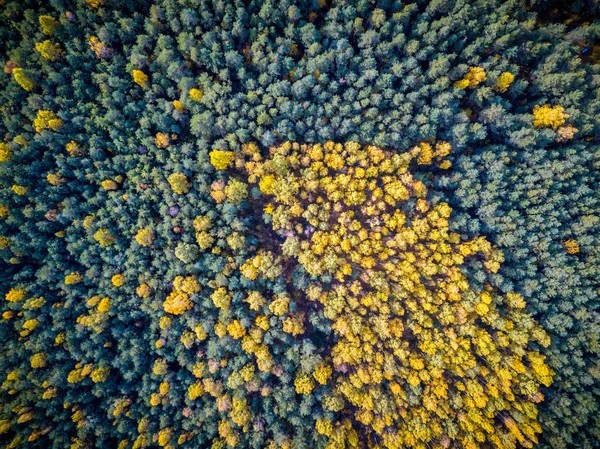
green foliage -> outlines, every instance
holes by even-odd
[[[567,8],[577,15],[567,19],[554,1],[345,1],[89,0],[79,2],[3,0],[1,8],[0,260],[2,264],[0,336],[0,446],[10,448],[136,448],[149,447],[286,449],[432,447],[492,448],[531,447],[554,449],[600,448],[600,304],[599,199],[600,65],[580,50],[598,43],[597,1],[577,0]],[[363,153],[384,151],[383,167],[403,165],[407,172],[385,178],[337,149],[355,141]],[[397,254],[372,253],[389,226],[414,230],[395,242]],[[409,271],[419,265],[413,284],[421,287],[398,301],[399,267]],[[351,249],[326,233],[351,212],[347,233]],[[464,286],[460,309],[442,299],[454,293],[452,281]],[[474,366],[447,359],[435,344],[460,354]],[[453,328],[460,345],[452,348],[451,316],[463,323]],[[494,381],[513,384],[495,399]],[[368,392],[381,391],[371,411]],[[468,255],[468,248],[455,242],[480,242]],[[305,178],[295,168],[309,162]],[[362,290],[342,292],[355,282]],[[385,347],[380,359],[372,348]]]
[[[198,246],[193,244],[187,243],[179,243],[175,249],[175,255],[178,259],[187,264],[193,262],[198,259],[199,255],[199,251]]]

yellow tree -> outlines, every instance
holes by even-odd
[[[286,234],[296,249],[281,251],[285,261],[300,265],[313,279],[306,291],[306,300],[319,304],[337,336],[329,359],[315,368],[314,373],[298,373],[294,382],[296,393],[304,396],[325,384],[332,393],[322,398],[323,409],[338,413],[339,420],[318,420],[316,431],[329,437],[328,447],[352,447],[357,444],[355,422],[367,429],[368,446],[380,448],[426,447],[443,442],[442,447],[457,446],[475,449],[485,443],[496,448],[535,445],[540,430],[535,404],[541,400],[540,387],[551,384],[553,373],[544,363],[544,357],[529,346],[530,340],[547,347],[550,339],[525,311],[523,297],[513,292],[503,295],[486,286],[483,290],[473,288],[461,268],[466,258],[476,255],[483,258],[486,271],[496,272],[504,258],[483,236],[467,241],[449,229],[452,210],[445,202],[430,203],[425,185],[411,174],[411,166],[441,163],[451,150],[447,142],[421,143],[405,153],[394,154],[373,146],[362,147],[354,142],[305,145],[288,142],[270,149],[270,158],[245,163],[249,183],[256,183],[271,207],[273,231]],[[281,294],[269,301],[268,311],[283,322],[284,331],[294,334],[301,333],[305,316],[289,311],[289,295]],[[282,264],[278,253],[262,252],[245,262],[239,270],[247,279],[270,278],[272,267]],[[471,88],[486,80],[483,69],[473,68],[465,78]],[[242,347],[257,353],[256,345],[245,339]],[[243,336],[237,324],[231,324],[230,335]],[[246,300],[258,310],[263,304],[250,297]],[[330,274],[332,281],[324,286],[322,274]],[[215,304],[222,301],[223,293],[214,296]],[[245,150],[244,154],[253,157],[254,152]]]

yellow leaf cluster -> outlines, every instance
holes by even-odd
[[[106,0],[86,0],[86,2],[89,7],[93,9],[97,9],[105,4]]]
[[[111,281],[112,285],[116,287],[120,287],[124,285],[126,281],[124,274],[119,273],[112,276]]]
[[[24,69],[20,68],[15,68],[12,72],[14,78],[17,83],[26,91],[32,91],[35,86],[34,80],[26,75]]]
[[[173,281],[173,290],[167,297],[163,304],[163,307],[166,312],[175,315],[179,315],[184,313],[192,308],[192,303],[189,296],[200,292],[201,288],[199,283],[196,277],[192,275],[188,276],[177,276]],[[150,293],[148,290],[148,297]]]
[[[98,332],[102,331],[107,323],[107,318],[104,314],[109,311],[112,303],[111,299],[107,297],[100,298],[100,296],[92,296],[87,302],[88,307],[94,308],[88,316],[82,316],[78,317],[78,323],[79,323],[85,326],[89,326]]]
[[[253,280],[257,278],[260,273],[265,278],[273,280],[282,274],[282,267],[280,263],[280,259],[275,256],[272,252],[266,251],[262,251],[252,259],[248,259],[240,268],[240,272],[248,279]]]
[[[266,331],[270,328],[270,324],[269,319],[266,315],[259,315],[261,316],[257,316],[255,322],[258,327],[264,331]]]
[[[286,294],[281,294],[276,296],[274,300],[269,304],[269,310],[276,316],[281,316],[288,312],[289,306],[289,298]]]
[[[559,127],[564,124],[569,115],[564,112],[564,108],[560,105],[552,106],[548,104],[542,106],[536,105],[533,110],[534,124],[535,128],[551,127],[556,130]]]
[[[209,153],[210,159],[211,164],[218,170],[225,170],[233,164],[234,160],[234,154],[230,151],[214,150]]]
[[[41,297],[36,297],[28,299],[23,305],[23,309],[28,310],[33,310],[40,309],[42,306],[46,304],[46,300],[44,298],[40,296]]]
[[[193,225],[196,232],[196,240],[199,246],[203,250],[205,250],[212,247],[214,240],[211,234],[207,231],[212,228],[212,222],[210,218],[206,216],[198,216],[193,220]]]
[[[296,393],[301,394],[309,394],[314,388],[314,383],[308,375],[302,374],[296,378],[294,382]]]
[[[159,386],[159,391],[160,395],[164,396],[165,395],[170,391],[170,384],[167,382],[161,382],[161,383]]]
[[[135,83],[144,88],[146,87],[149,79],[147,75],[142,71],[140,70],[134,69],[132,72],[133,79]]]
[[[57,21],[54,17],[47,15],[42,15],[38,18],[43,34],[50,36],[52,36],[57,28],[60,26],[60,22]]]
[[[44,367],[47,363],[47,358],[45,353],[41,352],[33,355],[30,361],[31,367],[35,369]]]
[[[7,162],[11,160],[12,158],[12,152],[8,144],[3,142],[0,142],[0,162]]]
[[[83,279],[82,275],[77,272],[73,272],[66,276],[64,281],[66,285],[72,285],[80,283]]]
[[[319,303],[337,338],[329,358],[314,369],[312,376],[301,374],[294,381],[297,394],[311,394],[316,383],[333,385],[335,394],[322,399],[326,410],[351,412],[355,421],[366,427],[369,447],[395,448],[424,446],[440,441],[454,441],[462,447],[475,447],[471,435],[477,435],[478,443],[504,449],[503,440],[533,445],[540,430],[535,413],[523,415],[522,410],[536,408],[532,401],[541,386],[550,384],[553,374],[540,354],[528,347],[529,340],[547,345],[549,336],[527,314],[522,296],[508,293],[504,299],[491,289],[477,292],[460,269],[466,258],[478,254],[489,271],[496,272],[504,258],[484,237],[466,241],[448,228],[452,210],[446,203],[430,204],[425,184],[411,174],[411,164],[427,164],[450,153],[449,143],[422,143],[405,153],[390,153],[380,148],[353,143],[304,145],[290,142],[270,148],[270,159],[245,164],[250,183],[257,183],[272,208],[272,228],[294,242],[296,250],[286,252],[288,260],[299,264],[312,279],[306,290],[307,299]],[[329,422],[322,420],[317,431],[328,436],[328,447],[345,447],[339,441],[357,441],[357,433],[351,421]],[[278,295],[269,302],[269,312],[282,320],[287,331],[293,331],[296,314],[289,315],[289,295]],[[266,275],[262,253],[239,267],[242,274],[251,280]],[[249,353],[268,355],[268,349],[250,338],[252,331],[242,339],[242,348]],[[506,424],[500,427],[496,421],[502,417],[515,417],[516,427],[525,437],[520,441]],[[469,88],[486,80],[482,69],[468,73]],[[247,298],[254,311],[264,306],[261,299]],[[323,289],[322,275],[333,277],[332,283]]]
[[[476,87],[483,82],[487,80],[487,77],[484,69],[480,67],[470,67],[466,75],[460,80],[455,83],[454,86],[461,89],[472,88]]]
[[[100,41],[100,39],[96,36],[91,36],[88,41],[88,44],[91,50],[93,51],[97,58],[103,58],[107,57],[110,53],[109,49],[104,42]]]
[[[217,337],[222,338],[226,336],[227,334],[227,326],[223,323],[219,321],[215,324],[213,328],[214,332],[217,336]]]
[[[156,376],[157,375],[163,376],[167,374],[167,361],[164,359],[157,359],[154,364],[153,367],[153,372]]]
[[[82,225],[84,228],[85,229],[89,229],[95,222],[95,217],[92,215],[87,215],[84,219],[82,223]]]
[[[22,330],[20,333],[21,336],[26,336],[28,335],[38,326],[39,322],[37,319],[29,319],[24,322],[22,326]]]
[[[51,399],[57,396],[57,389],[52,387],[51,388],[47,388],[42,395],[42,399],[46,400]]]
[[[227,327],[227,331],[230,336],[235,339],[239,339],[243,337],[246,333],[246,329],[243,326],[239,320],[232,320]]]
[[[331,435],[333,431],[333,426],[330,420],[324,419],[318,419],[316,422],[316,429],[319,434],[327,436],[331,436]]]
[[[275,177],[272,175],[267,175],[263,177],[262,176],[259,182],[259,188],[262,193],[267,194],[273,194],[274,192],[274,187]]]
[[[93,368],[93,364],[86,364],[82,366],[81,363],[78,363],[73,370],[70,371],[67,377],[67,381],[70,383],[78,383],[82,381],[86,377],[91,374]]]
[[[189,92],[189,97],[192,101],[199,102],[200,102],[203,96],[203,91],[200,89],[196,88],[192,88]]]
[[[94,239],[102,246],[109,246],[113,244],[116,240],[116,238],[108,229],[104,228],[99,228],[94,234]]]
[[[184,277],[182,276],[178,276],[174,279],[173,284],[175,289],[180,290],[190,295],[195,294],[200,292],[201,288],[199,283],[196,277],[192,275]]]
[[[140,285],[136,288],[136,292],[139,296],[143,298],[147,298],[151,295],[152,291],[152,290],[146,283]]]
[[[196,216],[193,222],[193,226],[195,230],[199,232],[201,231],[205,231],[211,229],[212,225],[212,221],[210,217],[204,216]]]
[[[106,297],[105,297],[100,300],[100,301],[97,306],[97,310],[102,313],[108,312],[109,311],[111,306],[111,302],[110,298]]]
[[[495,87],[499,92],[505,92],[509,89],[508,88],[513,82],[515,78],[513,74],[509,72],[503,72],[497,79]]]
[[[557,130],[557,139],[555,139],[559,142],[565,142],[573,138],[574,136],[579,130],[570,124],[568,124],[564,126],[560,126]]]
[[[188,181],[187,177],[183,174],[179,173],[173,173],[167,179],[173,192],[177,194],[184,194],[188,192],[191,187],[191,185]]]
[[[565,250],[568,254],[577,254],[580,250],[579,244],[578,244],[576,240],[572,239],[567,239],[563,244],[563,246]]]
[[[41,55],[44,59],[51,61],[55,61],[63,56],[63,51],[58,43],[54,44],[49,40],[45,40],[45,41],[37,43],[35,47],[36,49]]]
[[[283,324],[283,331],[292,335],[295,336],[303,334],[305,330],[304,325],[304,314],[298,313],[288,317],[284,319]]]
[[[77,157],[82,156],[84,155],[84,151],[82,147],[76,142],[74,141],[70,141],[66,146],[66,150],[71,157]]]
[[[10,240],[6,237],[4,236],[0,236],[0,250],[3,250],[9,248],[11,244]]]
[[[14,184],[13,186],[12,184],[11,190],[17,195],[21,196],[25,195],[28,191],[28,188],[25,186],[18,185]]]
[[[325,385],[331,376],[332,374],[332,368],[328,365],[323,363],[318,365],[315,369],[312,376],[316,379],[319,384]]]
[[[211,294],[211,298],[213,302],[216,307],[224,310],[228,309],[231,301],[231,298],[227,291],[224,287],[220,287]]]
[[[93,382],[96,383],[100,383],[106,381],[107,378],[110,373],[110,368],[108,367],[97,367],[91,372],[90,376]]]
[[[257,311],[266,303],[266,299],[262,296],[260,292],[256,291],[251,291],[245,300],[250,306],[251,311],[252,310]]]
[[[148,247],[152,246],[154,239],[154,234],[150,229],[144,228],[140,228],[142,229],[139,229],[135,236],[135,238],[136,242],[142,246]]]
[[[62,184],[67,181],[58,173],[48,173],[46,177],[48,182],[52,185],[54,186],[58,186]]]
[[[189,399],[194,400],[204,394],[204,388],[202,384],[203,383],[197,382],[188,387],[188,395]]]
[[[14,142],[23,147],[26,147],[28,143],[26,139],[21,135],[17,135],[13,140]]]
[[[46,129],[51,129],[52,131],[56,131],[64,125],[62,121],[56,115],[53,111],[47,110],[38,110],[36,117],[33,124],[36,132],[40,132]]]
[[[114,401],[113,405],[114,409],[113,412],[113,416],[118,416],[122,414],[125,410],[128,407],[132,404],[132,400],[127,398],[121,398]]]
[[[169,134],[160,132],[158,132],[155,137],[155,145],[159,148],[163,148],[163,149],[168,147],[170,142]]]
[[[114,180],[108,179],[101,182],[101,185],[104,190],[110,191],[115,190],[118,188],[118,185]]]
[[[184,292],[177,290],[173,290],[167,297],[163,304],[165,312],[175,315],[179,315],[184,313],[192,308],[192,304],[190,300],[188,295]]]

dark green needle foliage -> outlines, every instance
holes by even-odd
[[[578,0],[562,10],[554,1],[486,0],[247,0],[0,0],[0,361],[0,446],[8,448],[280,448],[293,449],[600,448],[600,25],[598,1]],[[474,362],[451,364],[441,347]]]

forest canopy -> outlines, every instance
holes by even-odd
[[[0,340],[0,446],[8,448],[70,448],[435,449],[600,448],[600,9],[596,0],[577,0],[566,7],[552,0],[355,0],[131,0],[0,0],[0,265]]]

